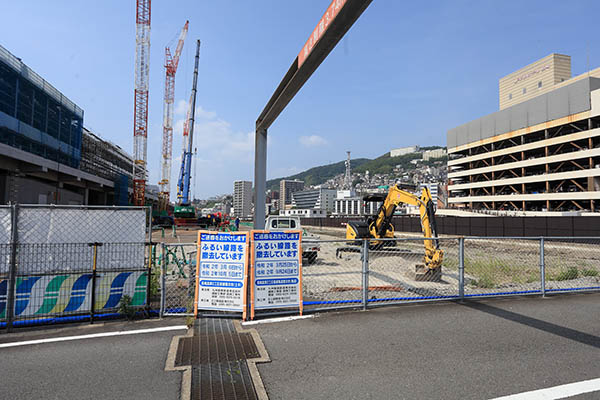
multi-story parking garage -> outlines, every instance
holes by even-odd
[[[600,78],[600,68],[555,85],[554,89],[538,96],[468,123],[449,131],[447,137],[450,158],[448,162],[449,206],[468,209],[538,211],[598,211],[600,196]]]

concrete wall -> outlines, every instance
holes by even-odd
[[[475,142],[509,132],[590,110],[591,106],[590,92],[600,88],[600,79],[591,77],[578,80],[570,84],[524,102],[467,123],[447,131],[447,145],[449,153],[455,147]]]

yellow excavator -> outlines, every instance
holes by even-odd
[[[389,190],[388,194],[370,194],[363,197],[363,202],[383,202],[376,215],[367,217],[364,221],[348,221],[346,235],[346,240],[369,239],[369,248],[375,250],[381,250],[385,252],[395,252],[393,248],[399,242],[391,240],[380,240],[394,238],[394,228],[391,220],[398,205],[403,204],[418,206],[422,231],[425,238],[431,238],[424,240],[425,253],[423,263],[416,266],[415,280],[441,280],[441,267],[443,259],[443,252],[439,247],[435,218],[435,214],[431,195],[428,187],[423,187],[420,196],[404,189],[399,185],[394,185]],[[344,251],[352,251],[350,247],[338,249],[338,254]],[[402,250],[398,253],[406,252]]]

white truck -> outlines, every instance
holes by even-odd
[[[298,230],[302,231],[302,253],[303,263],[307,264],[311,264],[316,261],[320,247],[318,240],[320,237],[306,232],[301,226],[300,218],[297,216],[281,216],[273,215],[266,218],[265,229],[272,231],[281,231]]]

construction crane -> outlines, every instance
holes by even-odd
[[[175,89],[175,77],[180,57],[188,30],[189,21],[186,22],[180,34],[176,49],[172,56],[169,46],[165,47],[165,69],[166,73],[165,84],[163,114],[163,139],[161,169],[161,179],[159,182],[160,189],[159,198],[159,211],[166,214],[167,209],[170,201],[170,181],[172,158],[173,112]]]
[[[192,90],[189,103],[188,116],[184,127],[183,138],[183,151],[180,172],[177,187],[177,194],[178,204],[175,208],[174,213],[175,224],[182,225],[196,224],[197,221],[194,208],[190,205],[190,186],[192,155],[192,150],[195,113],[195,107],[197,88],[197,81],[199,60],[200,40],[197,40]]]
[[[144,206],[145,200],[147,145],[148,95],[149,58],[150,56],[150,38],[151,0],[136,0],[136,45],[135,68],[134,110],[133,167],[133,203],[137,206]]]

